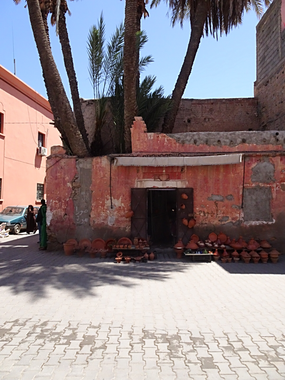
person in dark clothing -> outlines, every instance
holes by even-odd
[[[39,210],[40,218],[41,219],[40,222],[40,250],[46,250],[47,248],[47,241],[46,222],[46,213],[47,207],[44,199],[42,199],[41,202],[41,206]]]
[[[35,233],[37,228],[36,225],[36,221],[34,211],[34,209],[32,205],[29,205],[28,208],[26,217],[27,227],[26,231],[29,235],[32,231],[33,232]]]

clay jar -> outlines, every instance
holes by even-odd
[[[69,256],[73,254],[74,250],[74,244],[72,243],[65,243],[63,244],[64,250],[64,252],[66,256]]]

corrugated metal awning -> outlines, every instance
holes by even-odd
[[[114,166],[151,166],[156,167],[179,166],[193,166],[216,165],[220,165],[237,164],[242,162],[242,154],[229,154],[227,155],[201,156],[193,156],[183,157],[179,156],[173,157],[159,156],[161,157],[153,156],[143,157],[119,156],[114,158]]]

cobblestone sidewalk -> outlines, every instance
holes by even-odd
[[[184,379],[205,380],[285,379],[285,310],[284,306],[285,282],[285,260],[282,256],[279,264],[241,264],[193,263],[186,260],[177,260],[171,250],[159,251],[155,261],[146,263],[116,264],[111,257],[103,260],[86,257],[64,256],[62,252],[38,251],[37,236],[22,236],[18,239],[6,239],[0,243],[0,379],[27,380],[37,379],[102,380]]]

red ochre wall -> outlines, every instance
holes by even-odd
[[[281,249],[284,243],[283,230],[285,219],[285,157],[279,154],[272,156],[261,154],[247,155],[242,163],[227,165],[184,167],[127,167],[110,165],[110,159],[106,156],[102,157],[90,158],[90,167],[86,169],[85,176],[90,178],[89,194],[81,194],[81,186],[77,179],[85,180],[77,158],[54,154],[48,158],[47,174],[48,210],[48,223],[49,243],[51,248],[59,247],[69,238],[81,239],[86,238],[92,239],[100,237],[104,239],[125,236],[130,236],[131,226],[131,219],[125,216],[126,212],[130,210],[131,200],[131,188],[141,187],[141,183],[145,180],[152,180],[157,181],[157,187],[166,188],[168,181],[160,181],[156,179],[162,174],[169,174],[169,180],[174,180],[182,184],[185,188],[189,187],[194,189],[194,215],[197,222],[194,230],[201,238],[205,238],[209,232],[225,232],[233,238],[237,238],[241,235],[248,239],[252,237],[259,238],[266,238],[274,242],[275,247]],[[272,221],[244,223],[243,218],[243,192],[251,188],[270,188],[271,195],[270,204]],[[274,171],[272,180],[267,183],[257,182],[253,178],[253,169],[264,163],[272,167]],[[87,218],[83,217],[85,211]]]

